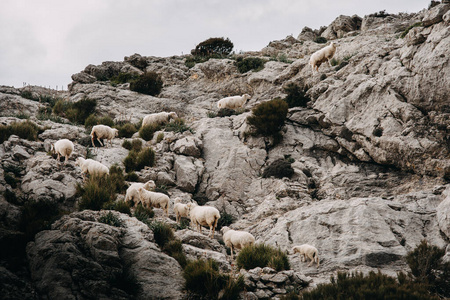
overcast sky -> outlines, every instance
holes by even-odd
[[[236,52],[241,51],[262,50],[270,41],[282,39],[289,35],[297,36],[305,25],[317,30],[320,26],[329,25],[338,15],[365,15],[383,10],[389,13],[408,12],[417,12],[428,6],[430,0],[242,0],[80,0],[72,1],[50,0],[0,0],[0,85],[22,87],[24,81],[28,84],[64,88],[71,82],[71,75],[81,71],[89,64],[100,64],[104,61],[122,61],[124,57],[137,53],[146,56],[159,56],[164,57],[189,53],[199,43],[211,37],[228,37],[234,44]]]

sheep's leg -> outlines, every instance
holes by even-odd
[[[64,164],[66,164],[68,160],[68,156],[65,156],[65,160]]]
[[[94,137],[91,137],[92,146],[95,148],[94,139]]]
[[[231,243],[230,247],[231,251],[231,259],[233,262],[233,246]]]
[[[104,146],[100,139],[98,137],[97,139],[98,141],[102,147]]]
[[[312,259],[311,260],[309,264],[308,265],[309,268],[314,262],[315,261],[313,257],[312,256],[308,256],[308,258]]]

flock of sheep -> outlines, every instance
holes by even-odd
[[[209,206],[199,206],[194,202],[183,204],[179,198],[174,200],[173,210],[176,217],[176,222],[180,222],[182,217],[189,218],[192,226],[201,232],[201,226],[208,226],[210,230],[208,235],[213,238],[220,216],[220,212],[215,207]],[[125,202],[136,205],[140,204],[145,207],[150,207],[161,208],[167,217],[169,214],[170,198],[165,194],[152,191],[156,188],[155,182],[151,180],[145,183],[132,183],[126,192],[125,198]],[[255,243],[255,238],[250,232],[234,230],[224,226],[221,231],[225,245],[231,249],[231,258],[233,261],[233,249],[239,250]],[[109,175],[109,168],[95,160],[78,157],[76,163],[82,171],[83,179],[87,173],[91,176],[104,176]],[[333,43],[317,51],[311,55],[309,63],[312,68],[312,72],[317,71],[321,64],[327,61],[330,63],[330,59],[334,56],[337,45]],[[112,139],[118,136],[118,130],[105,125],[94,125],[90,134],[93,147],[95,138],[103,146],[101,139],[106,139],[112,147]],[[313,246],[306,244],[295,246],[291,249],[292,254],[298,253],[302,261],[310,259],[309,267],[315,262],[319,267],[319,261],[318,250]],[[74,150],[74,145],[69,139],[62,139],[51,145],[51,150],[53,154],[57,154],[57,159],[59,162],[61,156],[65,157],[64,165],[68,160]],[[163,124],[178,118],[176,112],[162,112],[147,115],[143,118],[142,126]],[[236,109],[241,107],[252,97],[245,93],[244,95],[228,97],[222,99],[217,102],[217,107],[220,109],[226,108],[231,109]]]

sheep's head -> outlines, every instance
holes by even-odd
[[[144,188],[148,190],[154,190],[156,187],[156,185],[154,181],[152,180],[147,181],[144,185]]]
[[[116,136],[117,138],[119,133],[118,129],[114,128],[113,130],[115,138]]]
[[[246,101],[252,98],[251,97],[249,94],[245,94],[242,96],[245,100]]]
[[[84,158],[80,157],[78,157],[75,162],[77,164],[75,165],[81,166],[81,165],[84,160]]]
[[[221,233],[223,234],[230,230],[230,228],[226,226],[223,226],[220,230]]]
[[[169,115],[169,117],[173,119],[177,119],[178,117],[176,113],[174,112],[170,112]]]
[[[50,152],[53,154],[55,154],[56,150],[55,152],[55,148],[54,144],[51,144]]]

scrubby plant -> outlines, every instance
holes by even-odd
[[[139,136],[146,141],[148,141],[152,140],[154,133],[160,129],[160,125],[153,124],[149,124],[149,125],[144,126],[139,129]]]
[[[35,234],[43,230],[49,229],[52,223],[61,217],[62,213],[58,208],[57,204],[51,201],[45,200],[38,201],[30,200],[25,203],[21,209],[21,216],[20,223],[19,227],[21,231],[25,233],[26,240],[31,240],[34,238]]]
[[[408,277],[400,272],[398,276],[398,281],[394,278],[383,274],[380,272],[376,273],[372,271],[366,276],[362,273],[354,273],[350,274],[343,272],[337,272],[337,280],[332,275],[330,284],[319,284],[314,290],[303,292],[299,299],[307,300],[320,299],[409,299],[440,299],[437,297],[431,296],[424,285],[414,283],[406,278]]]
[[[203,206],[204,205],[208,202],[210,201],[205,194],[197,194],[195,195],[194,195],[193,199],[199,206]]]
[[[53,108],[53,113],[56,115],[65,117],[72,122],[80,124],[85,124],[86,120],[90,116],[95,113],[95,109],[97,104],[96,100],[92,99],[84,98],[76,102],[71,102],[62,100],[62,99],[58,100]],[[92,123],[92,117],[90,121]]]
[[[445,250],[433,245],[429,245],[424,239],[414,250],[409,252],[406,257],[406,260],[411,269],[411,271],[415,278],[415,282],[425,284],[430,292],[438,294],[444,297],[450,297],[450,262],[443,262],[441,258],[445,255]]]
[[[423,23],[422,22],[419,22],[415,23],[407,28],[401,33],[400,38],[404,38],[409,32],[412,28],[419,27],[423,27]]]
[[[181,133],[187,131],[191,131],[189,132],[193,133],[193,131],[190,127],[185,124],[185,120],[181,118],[178,118],[173,121],[165,125],[164,129],[167,131],[177,132]]]
[[[101,223],[103,223],[112,226],[118,227],[122,227],[124,224],[124,222],[114,214],[110,211],[105,214],[104,214],[97,220]]]
[[[98,124],[99,124],[98,119],[95,115],[96,114],[90,114],[86,119],[84,124],[85,128],[89,129],[89,130],[94,126]]]
[[[157,185],[155,189],[153,190],[156,192],[165,194],[169,196],[168,189],[169,188],[165,185],[161,184],[162,185]]]
[[[132,149],[124,160],[123,162],[125,167],[125,170],[127,173],[133,171],[138,171],[142,169],[147,166],[153,167],[155,164],[155,152],[152,148],[148,147],[146,148],[141,149],[143,150],[137,151]]]
[[[322,44],[327,43],[327,39],[324,37],[318,36],[320,37],[315,38],[314,42]]]
[[[210,259],[206,260],[199,260],[189,261],[185,267],[183,272],[183,276],[185,280],[185,288],[193,297],[203,299],[238,299],[239,294],[244,288],[244,281],[242,276],[235,279],[228,275],[220,274],[218,263],[214,260]]]
[[[16,122],[9,125],[0,125],[0,143],[2,143],[6,140],[12,135],[16,135],[23,139],[27,139],[33,141],[37,140],[37,136],[42,130],[40,127],[28,120],[23,122]]]
[[[219,38],[210,38],[198,44],[195,49],[191,50],[191,54],[195,56],[220,56],[218,57],[226,56],[230,54],[234,46],[230,39],[221,37]]]
[[[263,268],[267,266],[273,268],[278,271],[287,270],[291,269],[287,255],[284,252],[269,245],[263,244],[258,244],[256,245],[248,246],[243,248],[238,255],[236,259],[237,264],[238,268],[243,268],[249,270],[254,268],[259,267]]]
[[[261,103],[252,109],[252,115],[247,118],[247,123],[252,126],[255,130],[255,134],[259,134],[265,136],[270,136],[277,140],[281,139],[280,129],[284,126],[288,110],[288,104],[283,100],[279,98],[275,99]]]
[[[79,202],[79,210],[89,209],[94,210],[98,210],[102,209],[105,203],[113,201],[115,197],[115,187],[112,182],[109,176],[104,177],[90,176],[83,185],[78,183],[76,187],[78,196],[82,196]]]
[[[146,72],[141,75],[137,79],[130,81],[130,90],[144,94],[154,96],[158,95],[161,91],[163,86],[163,82],[160,76],[155,72]]]
[[[125,182],[125,177],[123,173],[123,169],[121,168],[116,164],[115,164],[111,166],[109,171],[110,175],[110,179],[113,187],[114,187],[115,192],[120,193],[121,193],[125,192],[128,187],[128,186]]]
[[[137,132],[136,126],[134,124],[130,123],[125,123],[125,124],[118,126],[117,125],[119,139],[124,137],[126,138],[130,138],[134,135],[133,134]]]
[[[139,203],[136,207],[133,215],[140,221],[144,223],[149,223],[149,220],[154,217],[154,212],[151,207],[149,208],[147,208],[143,206],[140,204]]]
[[[116,201],[114,202],[108,202],[104,204],[103,209],[108,210],[114,210],[119,212],[124,213],[130,216],[131,216],[131,213],[130,204],[124,201]]]
[[[156,221],[152,223],[151,223],[149,227],[153,231],[155,242],[162,248],[163,248],[165,244],[169,241],[174,239],[175,237],[172,228],[167,224],[162,222]]]
[[[128,173],[125,176],[125,180],[131,182],[135,182],[139,181],[139,176],[133,171]]]
[[[138,139],[133,139],[131,143],[131,149],[135,151],[140,151],[142,150],[142,146],[143,146],[142,140]]]
[[[217,223],[216,231],[217,230],[219,231],[222,227],[226,226],[230,226],[235,220],[235,218],[230,214],[224,211],[220,212],[220,217]]]
[[[187,259],[183,251],[183,249],[181,241],[177,239],[172,239],[168,241],[167,241],[162,248],[162,251],[169,255],[170,256],[176,259],[182,268],[184,268],[187,264]]]
[[[116,75],[111,77],[110,80],[111,84],[115,85],[130,82],[137,79],[140,76],[136,74],[135,74],[120,72],[120,73]]]
[[[284,99],[287,103],[289,108],[296,107],[306,107],[307,103],[311,100],[306,95],[307,89],[305,88],[300,87],[300,86],[293,83],[289,83],[284,89],[284,90],[287,94],[287,95]]]
[[[238,57],[235,62],[235,64],[238,69],[240,73],[245,73],[252,70],[256,72],[260,71],[264,68],[264,64],[268,61],[266,60],[261,58],[255,57],[245,57],[247,58]]]
[[[232,109],[226,108],[221,108],[217,113],[217,117],[226,117],[234,115],[237,115],[236,111]]]
[[[130,141],[128,140],[124,140],[122,144],[122,147],[128,150],[131,150],[132,149],[132,145]]]
[[[274,177],[280,179],[285,177],[289,178],[294,174],[294,170],[291,165],[291,164],[292,163],[285,159],[277,159],[264,169],[262,176],[264,178]]]
[[[159,143],[164,139],[164,133],[162,132],[160,132],[157,136],[156,142]]]
[[[20,94],[22,98],[25,98],[30,100],[37,101],[40,99],[36,97],[34,97],[32,92],[28,90],[22,90]]]

